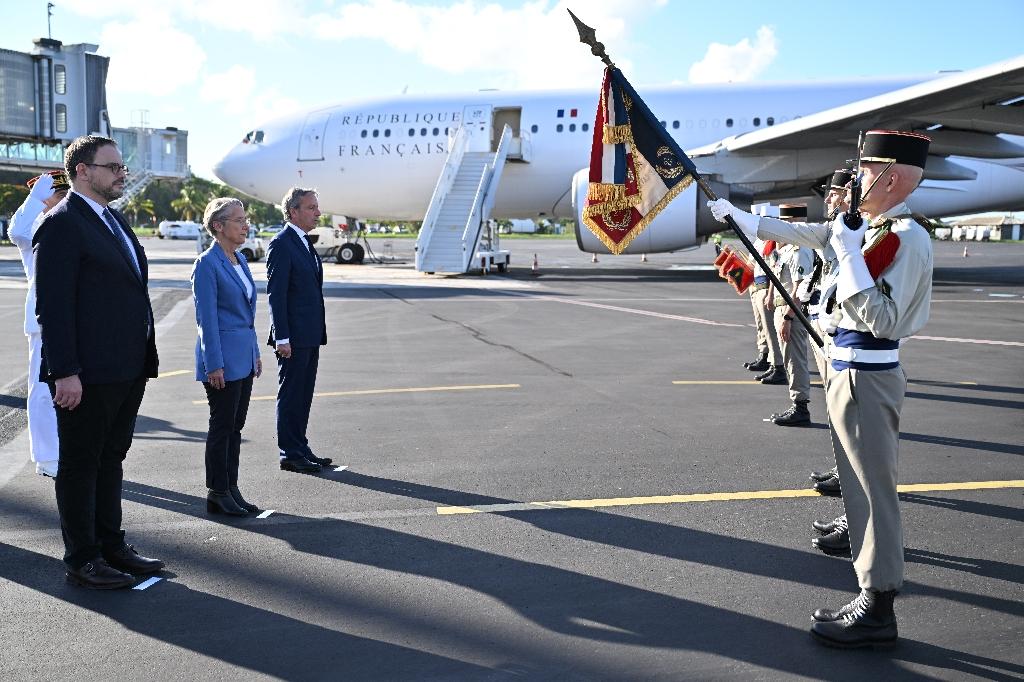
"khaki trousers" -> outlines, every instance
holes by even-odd
[[[785,368],[788,376],[790,398],[793,403],[802,402],[809,402],[810,380],[808,365],[808,336],[806,330],[795,318],[790,324],[790,342],[782,342],[779,336]],[[783,309],[778,307],[774,310],[774,321],[776,329],[781,330],[784,320]]]
[[[899,424],[906,388],[906,377],[901,367],[888,370],[872,371],[849,369],[831,373],[827,388],[827,407],[834,442],[840,445],[835,452],[849,525],[853,562],[860,587],[880,591],[899,589],[903,582],[903,537],[897,489]]]
[[[751,302],[758,331],[759,351],[762,351],[761,336],[763,330],[765,347],[768,351],[768,358],[771,366],[782,366],[783,359],[773,315],[764,306],[768,290],[766,287],[751,294]]]

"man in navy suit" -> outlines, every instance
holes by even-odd
[[[65,151],[65,166],[73,191],[48,214],[34,237],[36,264],[36,315],[41,328],[42,354],[40,381],[47,382],[55,403],[59,446],[59,463],[55,489],[65,548],[68,581],[92,589],[124,588],[134,583],[133,575],[162,570],[164,562],[140,556],[125,540],[121,524],[122,463],[130,447],[137,416],[148,378],[157,376],[158,363],[152,308],[147,288],[148,266],[145,253],[123,216],[107,204],[123,194],[127,169],[114,141],[97,135],[76,138]]]
[[[270,346],[275,348],[279,369],[279,386],[277,398],[277,431],[281,470],[313,474],[331,463],[331,458],[319,458],[310,450],[306,433],[315,385],[319,355],[319,347],[327,342],[323,292],[323,265],[307,235],[316,225],[320,214],[316,190],[293,187],[284,196],[281,207],[286,224],[284,229],[270,242],[267,257],[268,296],[271,312]]]

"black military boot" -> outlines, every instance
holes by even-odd
[[[897,591],[878,592],[864,588],[856,599],[836,611],[821,609],[815,612],[811,633],[819,642],[827,646],[842,648],[856,648],[876,646],[890,646],[896,643],[898,636],[897,625],[894,612],[894,600]]]
[[[760,372],[764,372],[769,369],[770,365],[767,358],[768,356],[767,351],[754,361],[750,362],[744,363],[744,367],[751,371]]]
[[[807,401],[797,401],[790,409],[783,413],[772,417],[772,422],[781,426],[804,426],[811,423],[810,415]]]
[[[814,483],[813,488],[816,491],[820,494],[825,496],[842,497],[840,480],[838,476],[834,476],[828,479]]]
[[[812,471],[810,475],[810,479],[816,482],[826,480],[833,477],[838,477],[838,467],[834,467],[826,472]]]
[[[833,531],[820,537],[812,539],[812,545],[817,549],[830,556],[851,556],[851,546],[848,525],[845,515],[835,520],[835,527]]]
[[[787,374],[784,367],[773,365],[763,374],[755,378],[762,383],[768,385],[788,384]]]
[[[839,526],[840,522],[846,525],[846,514],[827,522],[817,521],[812,522],[812,528],[821,534],[826,535],[836,530]]]

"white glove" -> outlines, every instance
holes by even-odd
[[[715,201],[708,201],[707,205],[711,211],[714,218],[720,222],[726,222],[726,216],[731,216],[746,236],[752,240],[757,238],[757,228],[760,221],[760,217],[738,209],[727,200],[723,199],[719,199]]]
[[[42,202],[50,198],[53,194],[53,188],[54,184],[53,177],[47,173],[43,173],[33,185],[30,190],[29,196],[37,201]]]
[[[864,240],[867,227],[864,223],[859,230],[851,230],[845,225],[842,213],[833,221],[830,242],[839,260],[839,273],[836,279],[836,303],[841,303],[859,292],[875,287],[874,279],[870,274],[861,250]]]

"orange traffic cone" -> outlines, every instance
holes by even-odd
[[[531,269],[531,276],[539,276],[539,266],[538,257],[536,252],[533,257],[533,261]]]

